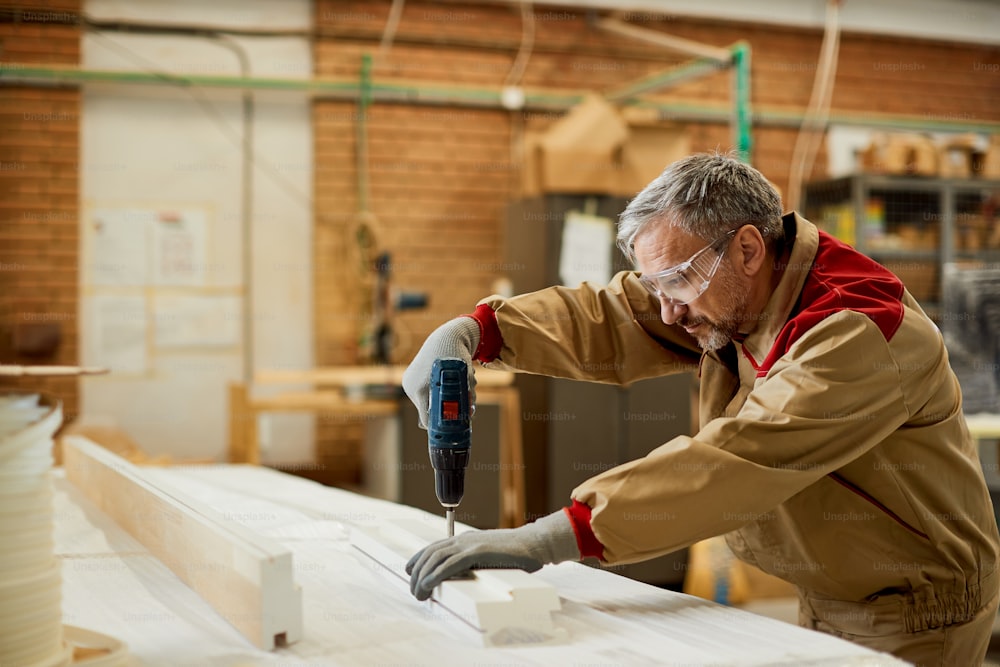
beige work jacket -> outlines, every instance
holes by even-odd
[[[794,584],[810,598],[873,603],[886,596],[901,599],[908,632],[959,622],[971,617],[997,590],[998,533],[974,443],[970,438],[961,409],[961,394],[938,329],[893,275],[791,213],[784,218],[787,233],[794,237],[789,263],[755,330],[742,343],[703,355],[683,329],[661,322],[658,304],[629,271],[617,274],[608,286],[554,287],[511,298],[491,297],[482,301],[494,309],[503,344],[494,367],[565,378],[620,384],[676,372],[693,371],[700,375],[700,428],[693,437],[676,437],[642,458],[607,471],[581,484],[571,495],[592,508],[591,526],[609,563],[635,562],[671,552],[705,538],[724,534],[737,557]]]

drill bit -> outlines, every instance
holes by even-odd
[[[455,509],[446,509],[446,513],[448,536],[449,538],[454,537],[454,529]]]

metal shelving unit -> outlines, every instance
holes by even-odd
[[[805,216],[820,227],[878,261],[898,275],[932,318],[940,319],[944,264],[954,262],[974,268],[1000,262],[1000,181],[972,179],[944,179],[889,175],[857,174],[842,178],[811,183],[805,187],[803,210]]]

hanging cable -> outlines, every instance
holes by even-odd
[[[92,26],[86,25],[92,35],[113,50],[138,66],[141,71],[161,78],[189,94],[215,125],[223,136],[237,149],[244,149],[243,135],[227,121],[218,108],[199,88],[187,84],[165,71],[157,64],[116,41]],[[260,170],[272,183],[290,195],[292,199],[304,209],[311,213],[313,209],[312,195],[304,192],[272,165],[265,162],[258,162],[256,154],[251,147],[250,159],[255,168]]]
[[[253,184],[254,123],[255,107],[253,91],[243,90],[242,95],[241,162],[241,219],[243,303],[242,333],[243,381],[248,385],[253,382],[254,358],[254,303],[255,285],[253,267],[254,233],[253,224]],[[241,77],[249,77],[251,73],[249,56],[241,44],[234,38],[228,35],[216,35],[213,40],[218,44],[232,51],[240,64]]]
[[[379,55],[383,56],[387,54],[391,48],[400,20],[404,6],[406,0],[393,0],[382,36],[379,49]]]
[[[199,89],[177,83],[179,88],[183,88],[214,123],[228,142],[239,149],[241,157],[241,216],[243,305],[242,332],[243,339],[242,372],[245,382],[251,381],[253,374],[253,349],[254,345],[253,312],[254,281],[252,268],[253,256],[253,176],[256,167],[260,167],[263,173],[311,213],[312,209],[311,197],[302,192],[272,165],[257,163],[253,137],[254,102],[252,90],[244,90],[242,94],[241,130],[237,131],[223,116],[216,105]],[[170,81],[174,78],[152,62],[90,26],[91,33],[110,48],[147,71]],[[244,48],[229,34],[208,32],[199,35],[213,40],[218,45],[232,52],[239,62],[241,76],[250,77],[250,60]]]
[[[533,51],[536,29],[536,25],[533,4],[530,0],[526,0],[520,4],[522,23],[521,43],[517,54],[504,82],[504,91],[516,88],[520,84]],[[510,121],[510,171],[511,187],[516,191],[519,187],[519,183],[524,161],[531,157],[525,155],[524,134],[523,95],[516,95],[519,91],[511,91],[523,102],[516,108],[511,108]]]
[[[827,0],[824,36],[809,104],[797,137],[792,157],[787,194],[787,209],[794,209],[799,206],[803,181],[812,170],[813,164],[828,123],[839,53],[840,28],[839,23],[839,6],[842,0]]]
[[[504,86],[515,86],[519,85],[533,51],[536,27],[533,4],[530,0],[526,0],[520,4],[522,23],[522,35],[519,50],[504,82]]]

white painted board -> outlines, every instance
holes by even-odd
[[[56,553],[64,558],[64,613],[68,619],[125,640],[137,662],[152,667],[197,664],[282,666],[403,664],[435,666],[486,664],[519,666],[605,664],[609,665],[670,664],[759,667],[783,664],[801,667],[866,667],[900,665],[899,661],[827,635],[641,583],[576,563],[547,566],[533,576],[555,587],[563,605],[555,621],[569,633],[565,642],[547,646],[485,647],[466,625],[435,605],[414,600],[402,580],[386,576],[384,569],[352,547],[347,533],[356,528],[373,528],[395,519],[425,523],[435,535],[444,533],[444,518],[409,507],[357,495],[263,468],[248,466],[195,466],[151,469],[147,473],[286,546],[294,553],[296,581],[303,587],[303,640],[270,653],[253,649],[208,606],[115,525],[98,513],[56,472]]]

